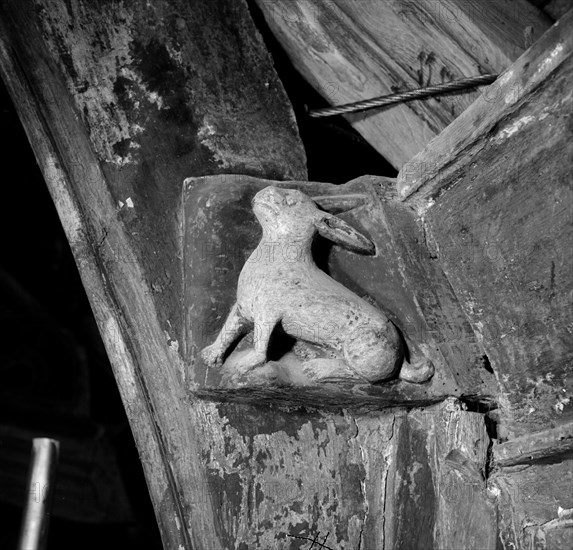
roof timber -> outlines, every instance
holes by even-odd
[[[525,0],[472,2],[461,0],[382,1],[372,0],[357,2],[350,0],[278,0],[271,2],[256,0],[269,26],[300,73],[334,106],[475,75],[501,72],[550,27],[552,20]],[[346,116],[351,125],[384,157],[398,169],[468,107],[480,95],[478,90],[460,93]]]

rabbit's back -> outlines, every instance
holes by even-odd
[[[330,345],[338,348],[344,344],[350,334],[369,328],[384,329],[387,321],[385,316],[379,311],[322,272],[322,276],[313,278],[307,286],[301,282],[290,294],[291,302],[281,304],[282,314],[281,316],[283,327],[291,336],[300,338],[314,343]]]
[[[255,324],[266,319],[280,321],[285,331],[294,337],[318,344],[325,344],[340,348],[351,333],[368,328],[384,330],[387,323],[386,317],[379,311],[323,272],[313,264],[287,263],[272,270],[256,267],[249,270],[240,278],[237,297],[239,306],[243,315]]]

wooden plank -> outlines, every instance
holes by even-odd
[[[545,464],[535,464],[528,467],[521,465],[505,468],[493,474],[488,483],[488,492],[499,502],[499,538],[503,548],[522,548],[526,550],[559,550],[570,547],[573,537],[573,459],[551,461]]]
[[[1,67],[61,217],[108,350],[136,440],[166,548],[306,548],[308,541],[297,537],[325,533],[337,548],[356,549],[368,531],[384,534],[383,517],[368,512],[385,506],[384,453],[392,451],[393,415],[376,413],[366,419],[346,413],[330,413],[194,401],[187,389],[187,369],[180,355],[183,339],[178,209],[183,178],[233,170],[263,177],[305,179],[302,150],[278,81],[249,21],[243,3],[228,15],[228,3],[170,2],[106,4],[68,3],[45,0],[38,2],[2,3]],[[246,52],[237,67],[204,44],[218,44],[225,52],[231,36],[233,50]],[[210,114],[232,119],[205,119],[204,104],[215,101]],[[212,86],[196,104],[191,100],[207,82]],[[237,86],[237,73],[252,81]],[[252,134],[241,142],[245,127]]]
[[[177,342],[182,340],[181,311],[179,303],[180,274],[177,211],[182,181],[186,176],[233,169],[274,177],[305,177],[304,155],[286,98],[244,4],[171,2],[106,4],[46,2],[3,2],[1,9],[0,55],[2,75],[12,95],[59,212],[89,296],[112,363],[140,453],[166,548],[223,548],[225,535],[218,513],[222,507],[193,500],[207,478],[201,453],[209,453],[209,439],[223,438],[224,416],[201,402],[188,404],[183,382],[185,368],[177,352]],[[212,436],[200,439],[195,433],[200,427]]]
[[[573,319],[570,305],[573,239],[571,224],[573,139],[571,125],[567,123],[573,100],[573,12],[569,13],[499,78],[500,100],[493,104],[483,96],[409,164],[398,178],[400,191],[407,204],[415,208],[424,221],[428,238],[488,357],[502,389],[499,398],[501,413],[500,438],[558,425],[573,416],[571,365],[573,358],[570,329]]]
[[[501,72],[550,26],[551,20],[524,0],[473,2],[454,0],[397,1],[303,0],[256,0],[268,24],[295,66],[305,79],[334,106],[404,90],[480,74]],[[478,96],[477,90],[409,103],[382,110],[370,111],[347,116],[347,120],[387,160],[398,169],[467,108]]]
[[[571,8],[571,0],[550,0],[547,4],[543,6],[543,11],[553,18],[555,20],[557,20],[564,16]]]
[[[396,504],[388,491],[390,458],[401,448],[398,472],[416,479],[417,464],[408,458],[410,435],[394,439],[395,414],[375,412],[367,415],[196,401],[190,393],[188,367],[180,356],[184,339],[179,211],[183,178],[227,172],[246,173],[264,178],[305,180],[304,155],[282,90],[243,3],[182,1],[99,3],[46,0],[10,1],[0,5],[0,67],[57,207],[105,341],[140,454],[166,549],[276,548],[280,550],[308,548],[308,537],[328,535],[332,548],[351,550],[364,546],[363,540],[376,540],[375,548],[393,547],[387,540],[408,536],[406,522],[386,522]],[[425,487],[432,485],[434,497],[441,493],[433,473],[446,465],[442,450],[425,452],[416,442]],[[458,439],[459,429],[447,434],[446,457],[457,448],[463,456],[476,440],[479,457],[486,442],[482,427],[472,423],[468,441]],[[427,519],[429,510],[411,498],[406,502],[413,526]],[[432,408],[435,419],[423,421],[444,431],[450,412]],[[481,489],[470,494],[482,518]],[[396,496],[414,493],[406,484],[401,484]]]
[[[422,213],[438,198],[441,191],[463,180],[454,159],[462,158],[464,163],[470,165],[473,157],[479,153],[485,144],[484,139],[496,130],[496,125],[505,118],[508,118],[533,97],[534,91],[553,74],[570,55],[572,46],[571,25],[572,16],[571,11],[512,65],[508,67],[492,85],[485,90],[472,106],[460,116],[418,154],[405,164],[398,175],[397,187],[399,196]]]
[[[386,511],[388,523],[393,526],[392,535],[387,540],[388,548],[424,549],[429,548],[459,548],[481,550],[496,548],[497,523],[495,506],[490,500],[486,492],[485,472],[489,440],[482,415],[464,410],[456,399],[449,399],[439,405],[411,412],[407,417],[396,419],[395,436],[399,441],[394,459],[391,463],[389,490],[396,496],[394,507]],[[382,548],[371,541],[365,548]]]
[[[525,529],[525,535],[524,548],[527,550],[536,550],[539,548],[546,550],[561,550],[564,548],[571,548],[573,545],[573,513],[570,509],[558,514],[558,517],[541,525],[528,525]]]
[[[493,457],[496,465],[501,466],[512,466],[518,464],[524,464],[547,459],[555,459],[555,456],[569,453],[573,453],[573,422],[569,421],[561,424],[556,427],[538,432],[523,435],[494,446],[493,451]]]

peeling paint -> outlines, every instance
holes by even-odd
[[[312,537],[318,532],[323,537],[329,534],[328,542],[340,550],[355,550],[362,534],[367,508],[364,481],[367,475],[363,463],[364,450],[357,435],[357,427],[353,419],[324,414],[296,425],[298,421],[293,419],[293,430],[279,430],[266,434],[262,425],[255,426],[252,434],[240,434],[233,426],[229,417],[221,417],[223,438],[214,440],[211,434],[204,434],[205,444],[203,451],[211,482],[208,491],[226,493],[220,512],[220,520],[235,548],[273,548],[291,549],[292,538],[284,538],[287,534]],[[220,412],[213,406],[210,410],[218,416]]]
[[[571,401],[571,399],[567,397],[560,397],[556,404],[554,406],[555,411],[559,414],[562,414],[565,406],[569,404]]]
[[[534,116],[528,115],[514,122],[508,127],[503,129],[494,140],[498,143],[502,143],[501,142],[515,134],[528,124],[537,119]]]
[[[573,516],[573,508],[569,508],[567,509],[560,506],[559,505],[557,512],[558,519],[559,518],[570,516]]]
[[[536,72],[536,76],[543,72],[549,72],[552,68],[552,67],[559,58],[559,56],[564,49],[564,45],[562,43],[558,43],[551,52],[543,61],[540,65]]]
[[[171,338],[170,334],[165,330],[162,332],[164,332],[167,342],[168,347],[174,352],[178,352],[179,348],[179,342],[176,340]]]
[[[41,19],[45,35],[50,38],[46,41],[55,58],[61,60],[63,72],[67,77],[67,86],[74,99],[78,112],[84,116],[95,151],[100,159],[121,167],[136,162],[133,154],[140,146],[133,138],[145,131],[143,126],[134,119],[134,114],[143,102],[154,105],[160,110],[164,107],[162,97],[146,85],[141,75],[133,70],[132,45],[134,38],[131,34],[133,15],[128,4],[122,4],[120,11],[113,3],[98,5],[98,20],[102,28],[95,27],[88,33],[74,33],[73,41],[67,38],[78,21],[88,19],[87,12],[93,9],[88,3],[80,2],[68,4],[49,0],[37,0],[36,4],[42,13]],[[113,45],[112,49],[103,49],[100,36],[106,36],[108,41]],[[57,52],[66,43],[73,44],[67,52]],[[85,83],[97,81],[98,86],[90,86]],[[124,102],[129,102],[129,109],[123,107]]]

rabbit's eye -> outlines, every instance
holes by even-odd
[[[287,206],[291,206],[295,204],[296,204],[297,201],[295,197],[288,195],[287,194],[285,201],[286,199],[286,202]]]

